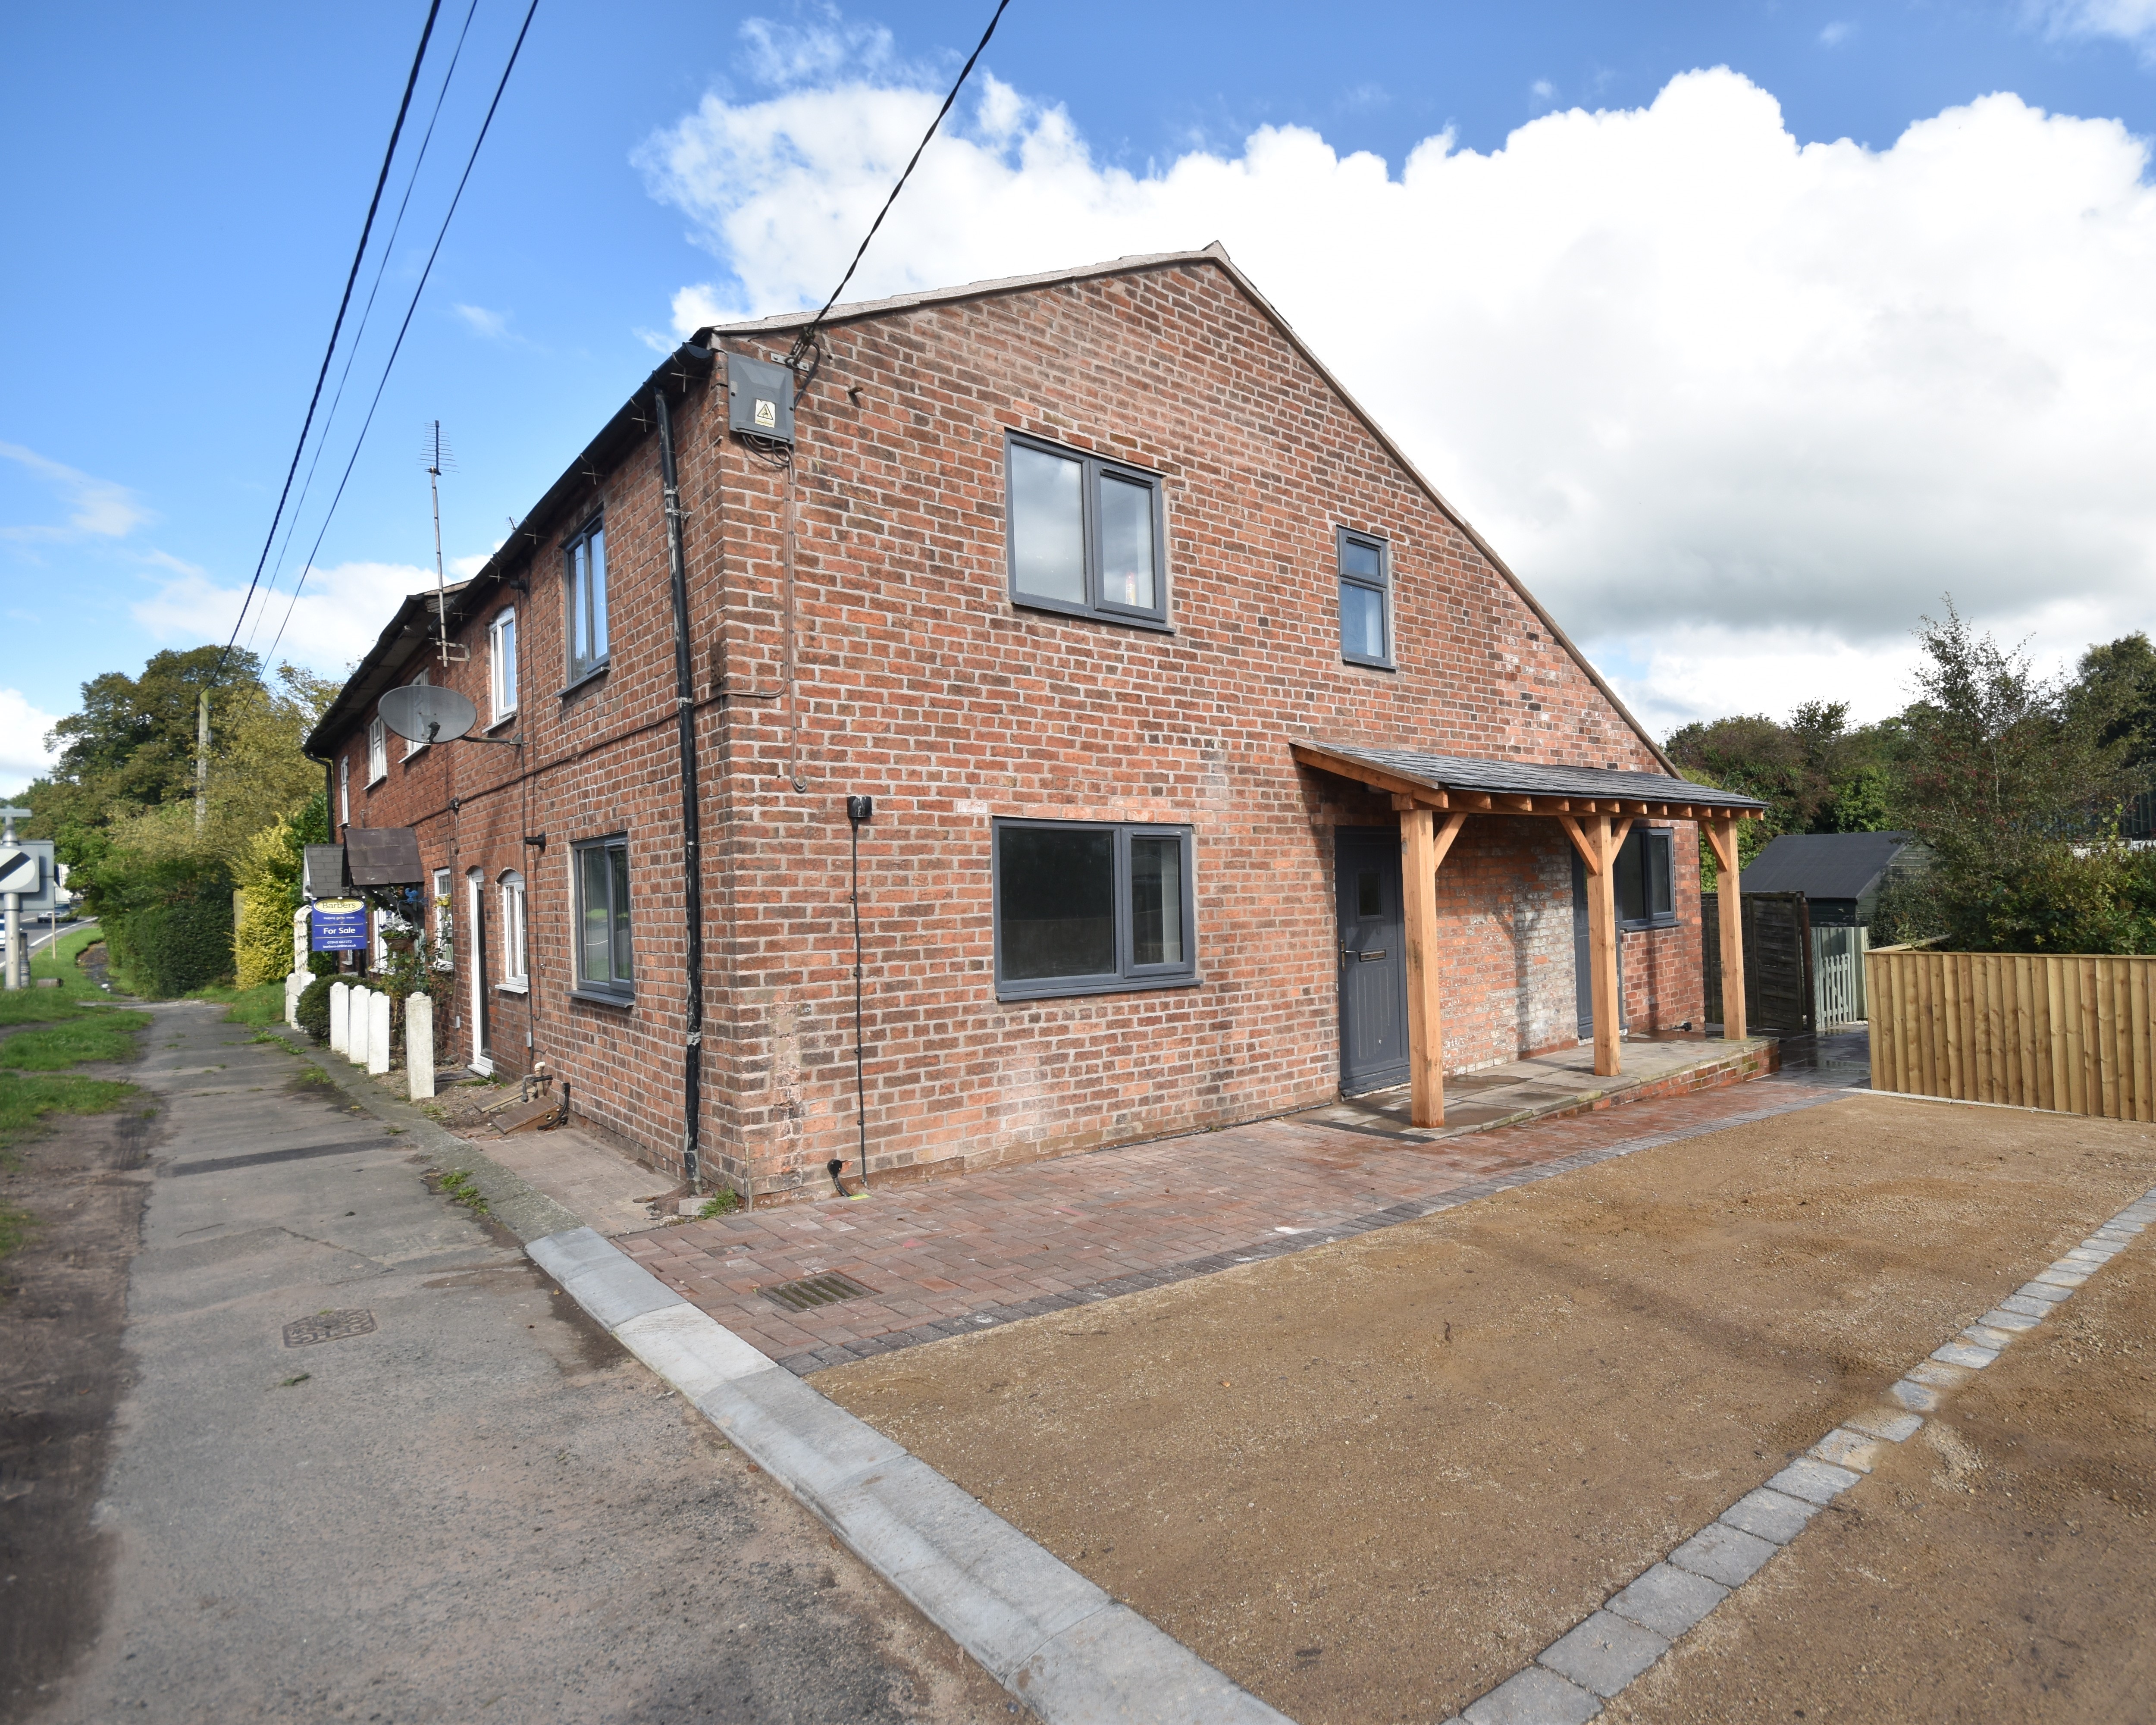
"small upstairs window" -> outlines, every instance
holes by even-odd
[[[607,581],[603,526],[595,521],[570,542],[565,553],[565,581],[567,615],[568,675],[572,684],[604,668],[608,658]]]
[[[513,608],[503,610],[495,617],[489,627],[489,681],[490,704],[490,727],[511,716],[517,707],[516,616]]]
[[[1165,625],[1167,608],[1162,486],[1158,475],[1012,434],[1006,443],[1008,550],[1011,598],[1019,604],[1122,622]]]
[[[352,762],[350,754],[340,757],[338,775],[340,804],[340,826],[349,826],[351,820],[350,785]]]
[[[370,721],[367,733],[368,767],[368,783],[370,786],[387,777],[386,723],[378,715]]]
[[[1673,852],[1671,829],[1635,826],[1627,834],[1619,853],[1613,884],[1619,926],[1628,930],[1672,927],[1676,924],[1672,865]]]
[[[1392,669],[1389,552],[1386,542],[1377,536],[1342,528],[1336,532],[1341,648],[1342,658],[1348,662]]]

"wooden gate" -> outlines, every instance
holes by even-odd
[[[1868,930],[1860,926],[1812,927],[1810,934],[1815,1024],[1821,1032],[1866,1019],[1864,956],[1868,948]]]
[[[2152,993],[2156,993],[2156,957],[1958,953],[1888,947],[1867,955],[1873,1088],[2139,1121],[2156,1120],[2156,1076],[2152,1067]]]

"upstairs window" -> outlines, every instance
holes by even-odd
[[[404,743],[401,758],[407,759],[429,746],[424,741],[408,738],[403,740]],[[429,673],[423,670],[412,679],[411,686],[425,686],[429,681]]]
[[[1674,901],[1672,830],[1669,829],[1635,826],[1628,834],[1619,852],[1613,886],[1620,927],[1628,930],[1673,927],[1676,921]]]
[[[351,774],[351,757],[348,754],[340,757],[338,774],[341,826],[349,826],[351,819],[350,784]]]
[[[577,993],[625,1002],[634,995],[627,850],[625,834],[580,843],[573,850],[578,940]]]
[[[1191,829],[1095,823],[999,821],[994,829],[996,983],[1001,999],[1034,999],[1173,985],[1195,981],[1194,900]]]
[[[1347,662],[1392,669],[1389,548],[1382,538],[1342,528],[1336,534],[1341,653]]]
[[[512,716],[517,706],[516,622],[514,609],[506,609],[495,616],[489,628],[490,727]]]
[[[387,769],[386,723],[378,715],[370,721],[367,735],[368,767],[368,783],[370,786],[386,778]]]
[[[575,683],[605,667],[608,656],[605,551],[603,526],[595,522],[572,540],[567,548],[565,573],[570,682]]]
[[[1162,485],[1157,475],[1014,434],[1007,441],[1007,512],[1010,593],[1015,603],[1118,621],[1165,626],[1167,603]]]

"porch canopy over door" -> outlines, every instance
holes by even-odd
[[[1758,799],[1657,773],[1447,756],[1356,744],[1296,741],[1291,747],[1298,763],[1389,793],[1400,819],[1412,1121],[1418,1127],[1443,1124],[1441,1001],[1435,947],[1435,874],[1466,820],[1472,815],[1536,816],[1557,820],[1583,859],[1589,886],[1589,929],[1596,1075],[1620,1074],[1620,1012],[1614,876],[1617,852],[1635,819],[1693,820],[1703,829],[1726,877],[1737,879],[1736,822],[1763,817],[1767,805]],[[1741,896],[1734,891],[1717,895],[1723,974],[1743,978]],[[1742,983],[1723,991],[1726,1038],[1746,1034]]]

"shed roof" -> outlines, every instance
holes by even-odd
[[[1913,835],[1902,831],[1819,834],[1785,834],[1773,839],[1741,874],[1742,891],[1802,892],[1808,899],[1858,900],[1871,891],[1897,854],[1912,843]]]
[[[1311,741],[1293,745],[1295,754],[1306,763],[1379,786],[1426,791],[1446,800],[1509,798],[1558,804],[1572,802],[1648,804],[1653,813],[1682,808],[1736,814],[1761,814],[1768,805],[1756,798],[1663,774],[1559,763],[1445,756],[1418,751]]]

